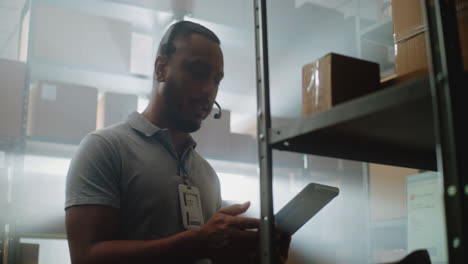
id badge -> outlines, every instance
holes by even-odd
[[[183,223],[184,229],[191,229],[201,227],[204,223],[201,204],[199,189],[197,187],[184,185],[185,184],[179,184],[178,188],[179,192],[179,197],[181,212]]]

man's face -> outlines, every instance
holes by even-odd
[[[218,44],[199,34],[194,33],[187,38],[175,41],[176,51],[169,60],[165,77],[165,85],[163,94],[167,107],[169,117],[177,130],[188,133],[193,132],[199,129],[202,122],[210,113],[217,94],[219,84],[224,75],[223,70],[223,57],[222,52]]]

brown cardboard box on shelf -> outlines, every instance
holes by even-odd
[[[421,3],[419,0],[392,0],[392,11],[394,35],[394,42],[396,43],[405,39],[409,38],[418,34],[425,31],[426,29]]]
[[[21,62],[0,59],[0,132],[0,136],[21,136],[21,128],[23,108],[23,97],[25,86],[25,81],[26,65]]]
[[[62,140],[72,140],[74,141],[82,139],[86,134],[96,129],[97,88],[49,81],[38,81],[31,89],[30,93],[27,128],[27,135],[29,136]]]
[[[457,11],[460,10],[468,8],[468,0],[457,0],[456,3],[456,7]]]
[[[406,81],[423,75],[427,75],[427,69],[422,69],[424,70],[414,71],[413,72],[400,76],[396,74],[391,75],[381,79],[381,88],[385,88],[390,87],[399,83],[405,82]]]
[[[125,120],[130,113],[137,110],[138,98],[136,95],[130,94],[125,94],[110,92],[105,92],[102,97],[98,100],[97,115],[97,121],[96,125],[97,129],[100,129],[120,122]]]
[[[314,62],[303,66],[302,73],[302,111],[303,115],[308,115],[328,109],[336,105],[372,92],[380,87],[380,82],[379,65],[375,63],[341,55],[330,53]]]
[[[395,64],[396,74],[400,76],[408,74],[415,72],[428,73],[428,62],[426,46],[426,33],[422,32],[411,37],[403,40],[397,43],[395,49],[396,53]]]
[[[462,55],[462,60],[464,65],[464,69],[467,73],[468,71],[468,0],[464,0],[464,4],[462,9],[461,7],[457,12],[457,16],[459,31],[460,44]]]
[[[394,39],[395,43],[403,39],[408,37],[413,36],[426,30],[424,19],[423,10],[421,5],[421,1],[417,0],[392,0],[392,11],[394,34]],[[456,0],[456,9],[458,12],[464,9],[468,9],[468,0]]]
[[[426,45],[425,35],[426,27],[422,10],[421,2],[418,0],[392,0],[392,9],[394,36],[395,48],[395,64],[396,74],[400,76],[415,72],[426,73],[428,68]]]
[[[427,50],[425,38],[426,36],[426,28],[421,2],[416,0],[392,0],[392,11],[396,57],[395,61],[396,73],[400,76],[416,72],[428,74]],[[465,71],[468,71],[468,0],[458,0],[456,3],[457,15],[459,28],[461,49]]]

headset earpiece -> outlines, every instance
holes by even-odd
[[[214,114],[214,119],[220,119],[222,115],[222,110],[219,104],[215,101],[214,104],[215,102],[215,104],[219,109],[218,113]]]

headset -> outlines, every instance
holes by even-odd
[[[214,102],[216,106],[217,106],[219,110],[218,109],[218,113],[214,114],[214,119],[220,119],[222,115],[222,110],[219,104],[215,101],[216,102]]]
[[[173,42],[175,35],[174,37],[174,32],[176,27],[184,27],[192,29],[193,33],[199,31],[195,28],[199,26],[199,25],[195,23],[188,21],[180,21],[176,23],[172,25],[171,25],[163,37],[161,41],[161,43],[157,53],[157,56],[162,55],[169,55],[175,52],[176,48]],[[214,114],[214,119],[220,119],[222,115],[222,110],[219,104],[215,101],[214,104],[219,108],[218,113]]]

